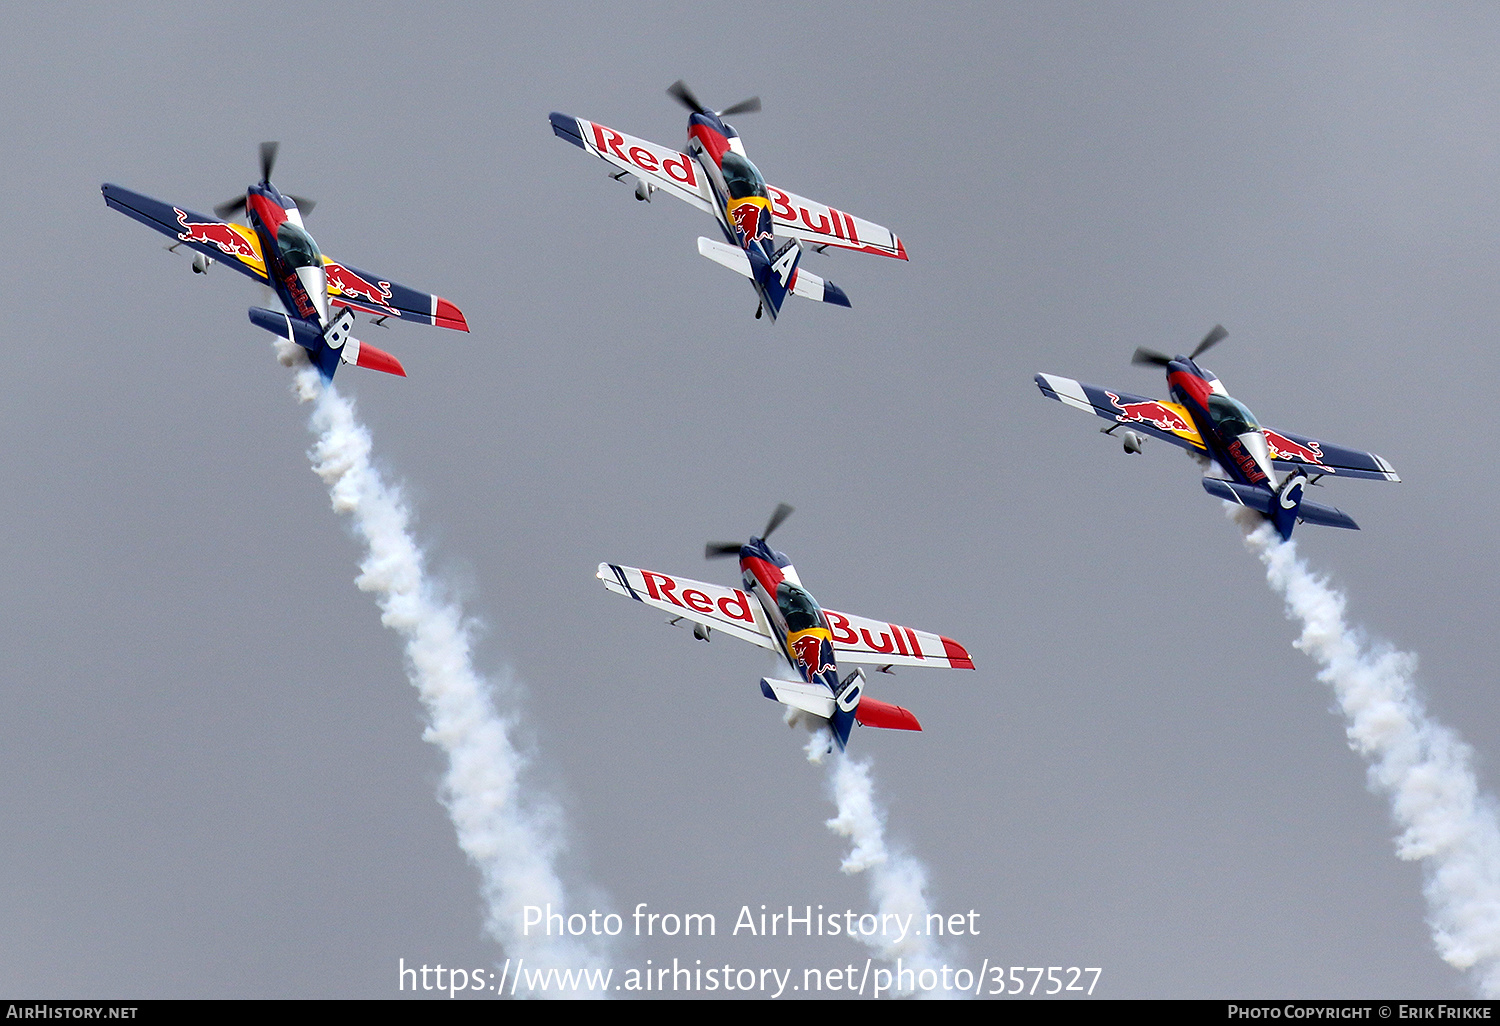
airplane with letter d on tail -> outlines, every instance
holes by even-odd
[[[744,588],[731,588],[603,562],[596,573],[607,589],[672,614],[672,622],[693,621],[695,637],[707,642],[718,631],[780,654],[798,673],[800,680],[761,679],[762,694],[807,716],[815,727],[826,725],[841,751],[846,746],[853,724],[894,729],[922,730],[915,716],[907,709],[866,696],[863,668],[841,677],[837,660],[876,667],[887,672],[895,665],[974,669],[965,647],[948,638],[822,608],[805,589],[786,554],[771,549],[765,539],[793,511],[789,505],[779,505],[761,535],[743,543],[711,543],[704,548],[707,559],[738,555]]]
[[[634,180],[636,199],[648,201],[656,191],[667,192],[714,216],[728,244],[701,237],[697,240],[700,254],[750,279],[760,300],[755,317],[767,314],[773,322],[788,294],[848,307],[849,300],[840,288],[799,267],[803,242],[820,251],[830,247],[908,259],[903,243],[886,228],[769,185],[746,155],[740,136],[722,117],[761,110],[759,97],[753,97],[718,112],[705,107],[680,79],[666,91],[690,111],[687,153],[678,152],[580,118],[553,112],[550,117],[554,134],[598,156],[618,169],[610,177]],[[788,238],[777,248],[777,235]]]
[[[1357,523],[1341,510],[1304,499],[1306,487],[1324,476],[1351,477],[1400,482],[1390,462],[1377,455],[1263,427],[1245,405],[1229,396],[1216,375],[1195,363],[1198,356],[1228,335],[1223,326],[1215,326],[1189,355],[1172,357],[1143,347],[1136,350],[1132,363],[1165,367],[1172,401],[1161,401],[1106,390],[1071,379],[1040,373],[1034,379],[1043,395],[1114,422],[1102,432],[1113,435],[1119,429],[1126,453],[1140,452],[1144,433],[1178,445],[1207,464],[1203,486],[1211,495],[1257,510],[1272,522],[1283,540],[1288,540],[1297,521],[1357,530]]]
[[[279,144],[267,141],[260,146],[261,179],[242,196],[215,207],[216,219],[171,206],[111,183],[101,186],[106,205],[177,240],[168,249],[185,246],[194,252],[192,271],[202,274],[218,261],[275,289],[283,310],[252,307],[248,316],[253,324],[302,346],[325,379],[330,379],[341,362],[405,377],[404,367],[394,356],[353,337],[354,309],[373,315],[377,324],[389,317],[469,331],[464,315],[452,303],[335,261],[323,255],[303,224],[302,213],[312,211],[312,201],[281,193],[269,180]],[[248,226],[222,220],[238,212],[246,214]]]

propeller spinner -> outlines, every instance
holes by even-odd
[[[710,542],[705,547],[705,558],[718,558],[738,555],[744,543],[734,542],[726,542],[714,543]],[[786,503],[780,503],[774,511],[760,537],[763,540],[769,537],[772,532],[794,512],[794,508]]]
[[[279,149],[279,141],[263,141],[259,147],[259,158],[261,177],[259,184],[269,185]],[[216,216],[226,219],[236,214],[244,213],[246,209],[246,199],[244,195],[217,205],[213,209]],[[309,214],[316,205],[316,201],[290,194],[284,194],[292,200],[303,214]]]
[[[1132,364],[1166,366],[1174,359],[1161,352],[1143,347],[1138,347],[1132,357]],[[1194,360],[1202,353],[1227,337],[1228,331],[1221,325],[1215,325],[1190,354],[1189,359]]]
[[[667,88],[667,93],[689,110],[700,114],[721,117],[747,113],[759,112],[762,108],[760,98],[756,96],[748,98],[720,111],[714,111],[704,106],[683,80],[680,79]]]

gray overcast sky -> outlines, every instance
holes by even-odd
[[[1210,364],[1265,423],[1385,454],[1406,483],[1337,482],[1319,495],[1359,518],[1362,533],[1303,528],[1301,551],[1349,594],[1351,619],[1417,655],[1431,711],[1472,743],[1487,788],[1500,747],[1491,418],[1497,316],[1500,10],[1485,4],[985,4],[279,5],[205,4],[12,10],[0,48],[8,170],[0,204],[7,368],[0,717],[0,993],[33,996],[395,996],[398,960],[484,967],[503,955],[482,933],[477,881],[434,794],[443,765],[403,671],[400,643],[352,581],[360,551],[307,464],[307,416],[246,310],[260,290],[222,267],[199,278],[152,233],[102,205],[104,180],[204,211],[253,180],[258,141],[280,139],[279,186],[320,201],[308,224],[327,253],[459,303],[472,336],[400,324],[362,334],[403,359],[409,379],[345,371],[383,468],[406,489],[433,566],[481,623],[480,666],[518,681],[534,780],[565,808],[572,880],[585,907],[718,913],[720,938],[623,945],[615,964],[841,965],[866,953],[847,941],[723,937],[741,904],[869,909],[863,881],[841,877],[824,780],[756,688],[765,655],[726,639],[703,646],[593,580],[601,559],[731,583],[733,566],[701,562],[702,542],[754,532],[779,500],[798,508],[776,537],[823,603],[959,638],[979,670],[897,674],[871,692],[914,709],[925,733],[857,732],[853,752],[871,759],[893,838],[929,867],[934,908],[981,914],[965,963],[1101,966],[1104,997],[1468,995],[1468,983],[1432,951],[1417,867],[1394,858],[1391,823],[1262,573],[1182,455],[1159,443],[1128,459],[1088,418],[1042,399],[1030,380],[1039,369],[1160,396],[1163,382],[1126,361],[1137,344],[1181,351],[1219,321],[1231,331]],[[911,263],[845,254],[806,260],[850,295],[853,310],[795,302],[769,327],[746,283],[695,253],[711,222],[666,196],[644,205],[547,126],[554,109],[680,146],[686,120],[662,90],[680,76],[716,106],[758,92],[766,110],[735,122],[771,182],[893,228]]]

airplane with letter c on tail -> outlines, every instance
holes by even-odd
[[[744,588],[731,588],[603,562],[596,573],[607,589],[669,613],[674,625],[685,619],[694,623],[694,636],[706,642],[718,631],[780,654],[799,675],[799,680],[762,678],[762,694],[808,717],[812,726],[826,726],[841,751],[846,746],[853,724],[904,730],[922,730],[915,716],[902,707],[867,697],[863,668],[841,677],[838,660],[876,667],[888,673],[893,665],[974,669],[967,650],[949,638],[822,608],[806,590],[786,554],[771,549],[765,539],[793,510],[783,503],[777,507],[761,536],[744,543],[711,543],[704,548],[707,559],[738,555]]]
[[[1114,422],[1102,432],[1112,434],[1121,429],[1125,452],[1140,452],[1143,433],[1176,444],[1208,465],[1202,484],[1211,495],[1257,510],[1273,523],[1282,540],[1288,540],[1297,521],[1357,530],[1357,523],[1341,510],[1305,499],[1305,488],[1325,476],[1362,478],[1400,482],[1390,463],[1380,456],[1261,426],[1245,405],[1229,396],[1216,375],[1195,363],[1198,356],[1228,335],[1222,326],[1214,326],[1189,356],[1171,356],[1142,347],[1136,350],[1132,363],[1165,367],[1172,401],[1160,401],[1106,390],[1071,379],[1040,373],[1034,379],[1043,395]]]
[[[253,324],[302,346],[325,379],[330,379],[341,362],[405,377],[405,370],[395,357],[352,336],[356,309],[372,315],[379,324],[389,317],[469,331],[464,315],[451,302],[335,261],[322,254],[303,224],[302,214],[311,210],[314,202],[280,192],[269,180],[279,144],[267,141],[260,146],[261,179],[242,196],[215,207],[219,220],[172,206],[110,183],[101,186],[106,205],[177,240],[168,249],[185,246],[194,252],[192,271],[202,273],[218,261],[275,289],[283,310],[252,307],[248,316]],[[222,220],[237,212],[246,214],[248,226]]]
[[[580,118],[553,112],[550,117],[554,134],[594,154],[618,169],[610,177],[634,180],[636,199],[648,201],[655,192],[667,192],[714,216],[728,244],[701,237],[697,240],[700,254],[750,279],[760,300],[755,317],[765,314],[774,322],[788,294],[848,307],[850,301],[839,287],[800,268],[803,242],[820,251],[830,247],[908,259],[903,243],[888,229],[767,184],[756,166],[748,160],[738,133],[722,117],[761,110],[759,97],[753,97],[718,112],[705,107],[680,79],[666,91],[690,110],[687,153],[678,152]],[[777,235],[788,238],[778,247],[774,239]]]

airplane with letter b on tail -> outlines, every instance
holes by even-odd
[[[648,200],[658,191],[669,193],[714,216],[728,244],[701,237],[697,240],[700,254],[750,279],[760,300],[755,317],[765,314],[774,322],[786,297],[791,294],[847,307],[851,304],[842,289],[799,267],[804,243],[820,251],[830,247],[908,259],[903,243],[886,228],[769,185],[746,155],[738,133],[722,118],[761,110],[758,96],[717,111],[704,107],[680,79],[667,92],[690,110],[687,153],[663,147],[586,120],[554,112],[549,116],[554,134],[603,159],[617,169],[610,177],[634,180],[637,200]],[[776,235],[787,239],[777,247]]]
[[[846,746],[853,724],[905,730],[922,730],[915,716],[902,707],[867,697],[863,668],[841,677],[838,660],[888,671],[895,665],[974,669],[965,647],[950,639],[901,626],[825,609],[806,591],[786,554],[771,549],[765,539],[793,510],[784,504],[777,507],[761,536],[744,543],[709,543],[704,551],[707,558],[739,556],[743,588],[729,588],[660,573],[606,563],[600,564],[597,575],[607,589],[671,614],[673,625],[685,620],[695,623],[694,636],[707,642],[718,631],[780,654],[799,675],[798,680],[763,678],[762,694],[808,717],[812,726],[826,725],[841,751]]]
[[[1357,530],[1357,523],[1341,510],[1305,499],[1305,489],[1325,476],[1362,478],[1400,482],[1390,462],[1377,455],[1263,427],[1245,405],[1229,396],[1216,375],[1196,364],[1196,357],[1228,335],[1223,326],[1215,326],[1189,355],[1172,357],[1143,347],[1136,350],[1133,363],[1165,367],[1172,401],[1160,401],[1106,390],[1071,379],[1040,373],[1034,379],[1043,395],[1114,422],[1104,433],[1121,433],[1126,452],[1140,452],[1144,434],[1160,438],[1189,451],[1208,465],[1202,484],[1211,495],[1257,510],[1272,522],[1283,540],[1288,540],[1297,521]]]
[[[404,367],[394,356],[353,337],[354,310],[365,311],[379,324],[389,317],[469,331],[464,315],[452,303],[333,260],[323,255],[303,224],[302,214],[313,209],[312,201],[281,193],[269,180],[279,144],[267,141],[260,146],[261,179],[243,195],[214,208],[218,219],[174,207],[111,183],[101,186],[106,205],[175,239],[169,250],[183,245],[194,252],[192,270],[197,274],[220,262],[273,288],[284,309],[251,308],[248,315],[253,324],[302,346],[325,379],[330,379],[341,362],[405,377]],[[238,212],[246,214],[249,226],[222,220]]]

